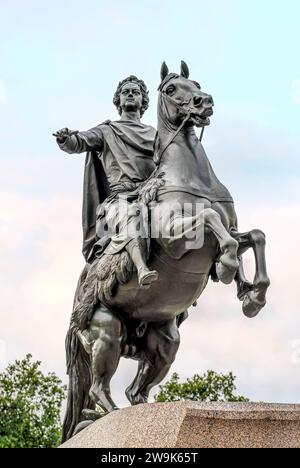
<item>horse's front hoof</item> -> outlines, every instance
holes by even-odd
[[[261,301],[257,299],[256,294],[254,291],[250,291],[249,293],[245,295],[243,302],[243,306],[242,307],[244,315],[249,318],[253,318],[257,316],[258,314],[266,304],[266,301]]]
[[[233,267],[231,266],[224,265],[220,260],[216,265],[216,271],[218,279],[223,283],[227,285],[232,283],[236,275],[238,269],[238,265]]]
[[[86,420],[95,421],[102,418],[105,414],[104,412],[101,413],[97,411],[89,409],[83,409],[82,411],[82,415],[85,419]]]
[[[245,297],[245,295],[249,293],[253,288],[254,287],[253,283],[251,283],[247,281],[244,281],[240,283],[239,282],[237,296],[240,301],[243,301]]]
[[[72,437],[79,433],[80,432],[84,429],[92,424],[93,424],[94,421],[90,420],[86,420],[84,421],[80,421],[82,422],[78,423],[72,435]]]

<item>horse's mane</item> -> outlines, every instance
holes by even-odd
[[[163,88],[167,83],[168,82],[172,79],[179,78],[179,75],[175,73],[172,73],[168,74],[160,84],[158,88],[158,92],[159,91],[161,92]]]

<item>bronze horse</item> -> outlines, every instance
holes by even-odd
[[[151,388],[160,383],[167,374],[174,360],[180,343],[179,326],[186,317],[188,308],[195,303],[207,285],[209,278],[228,284],[235,280],[237,284],[238,297],[243,303],[243,311],[247,317],[255,317],[266,303],[266,292],[270,283],[267,275],[265,257],[265,235],[258,229],[242,234],[238,232],[236,215],[232,198],[227,190],[216,177],[203,148],[194,130],[194,126],[203,128],[209,124],[213,109],[213,98],[202,92],[199,84],[189,79],[188,66],[182,61],[180,74],[170,73],[165,63],[162,65],[158,104],[158,122],[155,149],[156,170],[141,190],[141,200],[146,200],[150,190],[157,183],[157,189],[149,204],[149,210],[155,226],[159,226],[157,236],[151,238],[151,252],[148,265],[159,273],[159,280],[146,290],[139,287],[136,274],[126,252],[94,259],[92,264],[85,267],[78,284],[71,323],[66,342],[68,370],[70,380],[67,413],[64,424],[64,441],[72,436],[78,423],[84,420],[81,410],[94,409],[97,403],[106,413],[117,409],[110,393],[110,381],[117,369],[121,356],[138,360],[138,371],[133,381],[126,391],[127,397],[132,405],[146,402]],[[253,284],[247,281],[243,272],[242,255],[250,247],[254,251],[256,270]],[[202,233],[205,241],[191,248],[187,246],[191,231]],[[169,233],[182,232],[178,237]],[[90,422],[81,423],[82,427]]]

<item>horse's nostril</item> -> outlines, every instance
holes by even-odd
[[[194,99],[194,105],[196,106],[200,106],[202,103],[202,98],[199,96],[195,96]]]

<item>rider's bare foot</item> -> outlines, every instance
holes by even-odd
[[[156,281],[157,281],[159,276],[157,271],[153,270],[150,270],[146,267],[140,267],[138,271],[138,276],[139,284],[141,288],[146,289],[150,288],[151,284]]]

